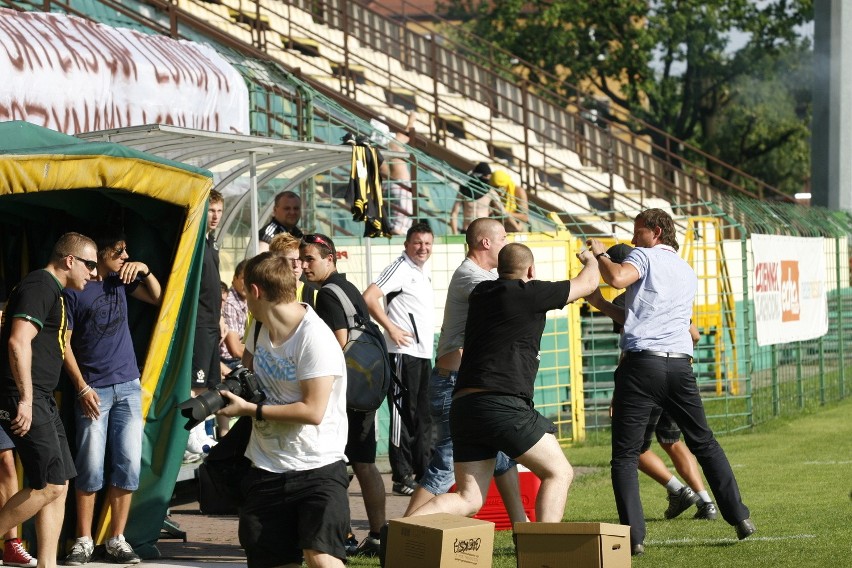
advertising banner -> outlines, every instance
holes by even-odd
[[[248,90],[240,74],[209,46],[99,24],[80,18],[59,14],[13,11],[0,7],[0,121],[21,120],[68,134],[151,124],[164,124],[217,132],[249,134]]]
[[[814,339],[826,335],[828,328],[827,299],[825,273],[824,239],[786,236],[753,234],[751,238],[753,259],[752,285],[758,346],[762,346]]]

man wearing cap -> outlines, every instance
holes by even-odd
[[[450,213],[450,226],[452,234],[465,234],[469,226],[475,219],[497,215],[504,216],[503,205],[497,193],[489,187],[492,172],[488,164],[480,161],[468,175],[481,183],[473,181],[460,188],[458,197]],[[462,211],[462,227],[459,231],[458,222],[459,209]]]
[[[615,320],[625,324],[620,346],[625,353],[616,371],[615,387],[613,399],[611,475],[620,524],[630,525],[632,555],[644,554],[645,522],[639,490],[637,466],[650,416],[658,406],[668,412],[681,428],[689,448],[698,460],[718,502],[718,508],[727,522],[735,527],[738,539],[743,539],[756,532],[748,508],[743,504],[736,480],[727,457],[709,428],[692,367],[693,344],[688,331],[697,287],[697,276],[691,267],[677,255],[678,246],[673,219],[664,210],[648,209],[636,216],[632,242],[636,247],[620,265],[608,258],[605,246],[598,239],[589,239],[587,244],[599,262],[601,277],[610,286],[627,289],[625,310],[601,299],[590,298],[591,304]]]

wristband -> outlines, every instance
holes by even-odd
[[[611,259],[610,255],[606,252],[604,252],[594,255],[596,259],[600,259],[600,257],[605,257],[609,259]]]
[[[141,272],[141,271],[137,273],[137,277],[141,278],[140,279],[140,280],[144,280],[146,278],[150,275],[150,271],[148,272]]]
[[[256,421],[264,421],[262,409],[262,405],[257,403],[256,407],[256,411],[255,416]]]
[[[77,399],[80,399],[93,389],[88,384],[85,388],[80,391],[77,395]]]

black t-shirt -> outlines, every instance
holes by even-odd
[[[547,311],[564,307],[570,291],[570,281],[559,282],[510,280],[500,279],[482,282],[475,287],[469,298],[469,308],[465,331],[464,349],[455,390],[466,388],[480,388],[532,399],[534,383],[540,360],[540,340],[545,327]]]
[[[361,294],[355,286],[346,279],[345,275],[337,272],[329,276],[317,293],[315,310],[320,317],[332,330],[348,329],[349,325],[343,307],[334,292],[325,288],[329,284],[335,284],[339,286],[350,300],[358,314],[369,321],[369,310]]]
[[[219,245],[210,235],[205,243],[199,292],[199,304],[196,322],[196,328],[219,328],[219,322],[221,314],[222,293],[221,292],[219,266]]]
[[[47,270],[36,270],[28,275],[12,290],[3,317],[4,322],[0,336],[0,367],[2,374],[0,385],[0,393],[9,396],[19,396],[19,392],[10,368],[8,346],[13,320],[20,318],[26,319],[34,324],[39,330],[32,342],[32,359],[31,370],[33,393],[50,396],[57,387],[64,357],[64,340],[67,326],[65,305],[60,282]]]

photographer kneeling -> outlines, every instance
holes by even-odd
[[[342,566],[346,556],[343,544],[349,527],[348,479],[344,458],[344,448],[347,437],[346,398],[346,370],[344,356],[332,332],[308,305],[295,301],[296,281],[288,258],[267,252],[250,259],[246,264],[244,277],[248,307],[256,321],[247,333],[243,364],[254,372],[267,398],[262,404],[254,404],[226,390],[220,392],[228,404],[216,414],[229,417],[250,415],[255,417],[246,455],[254,465],[242,484],[247,498],[240,509],[239,540],[246,553],[249,568],[263,568],[285,565],[300,565],[303,559],[309,567]],[[258,335],[253,328],[262,326]]]

